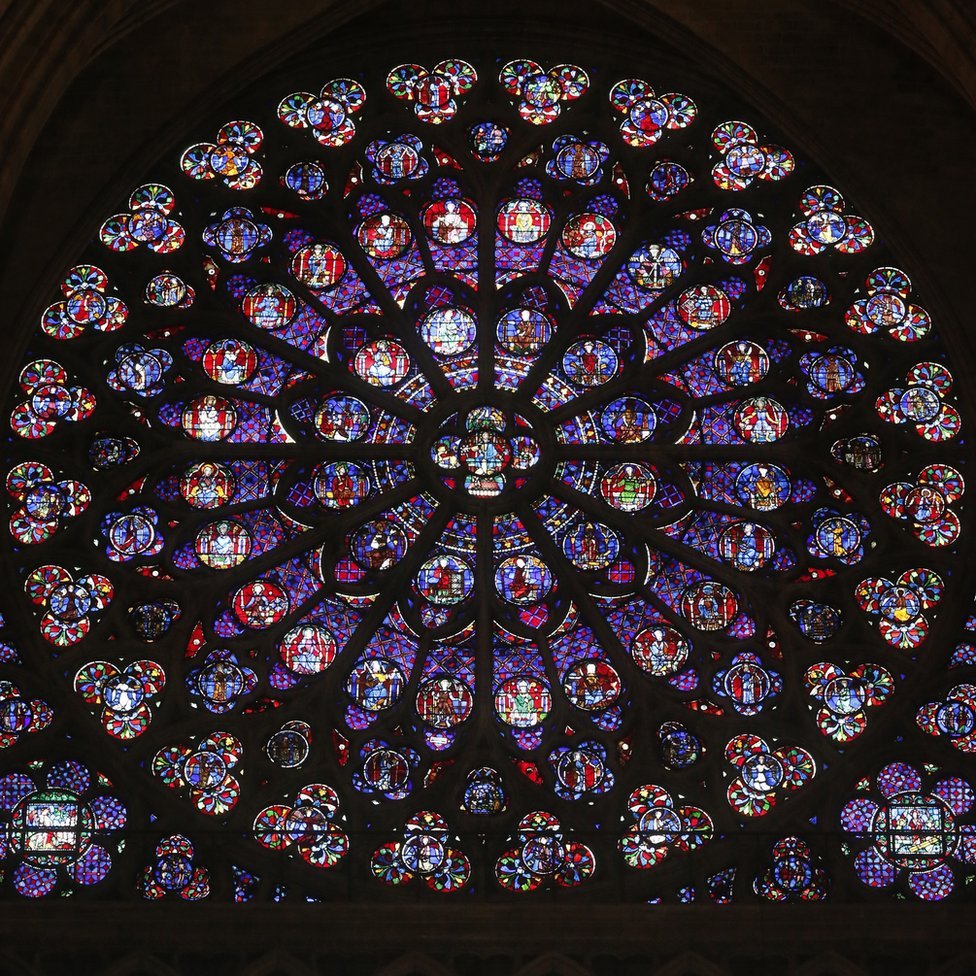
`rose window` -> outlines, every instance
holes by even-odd
[[[344,897],[347,883],[505,896],[594,888],[613,876],[636,901],[822,900],[835,882],[840,823],[861,844],[850,879],[927,898],[947,897],[976,860],[968,817],[975,795],[963,778],[931,768],[976,749],[973,634],[958,643],[950,681],[939,674],[967,595],[953,566],[967,527],[961,406],[935,321],[864,215],[762,123],[748,124],[638,71],[622,79],[603,64],[449,59],[336,74],[279,98],[276,111],[216,119],[128,194],[50,294],[9,402],[7,559],[18,585],[2,640],[11,674],[0,701],[0,748],[17,745],[0,789],[2,845],[14,891],[31,896],[102,883],[128,819],[142,874],[125,889],[197,902],[233,888],[237,900]],[[52,725],[112,753],[112,778],[36,764]]]

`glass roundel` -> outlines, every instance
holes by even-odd
[[[637,76],[621,80],[597,66],[512,60],[500,68],[449,58],[433,65],[405,63],[282,95],[276,111],[214,125],[120,203],[47,302],[9,404],[7,553],[22,590],[15,612],[33,626],[1,646],[0,748],[23,740],[40,753],[55,717],[112,756],[113,780],[80,765],[5,760],[0,785],[0,848],[14,892],[31,897],[103,883],[126,825],[147,842],[141,881],[120,882],[150,898],[202,899],[231,889],[237,901],[317,896],[357,870],[368,884],[463,891],[479,877],[512,896],[623,875],[638,898],[651,901],[822,900],[842,869],[863,885],[931,900],[951,896],[976,861],[972,786],[924,755],[933,736],[976,752],[976,692],[964,673],[938,684],[952,558],[964,531],[963,417],[932,318],[856,206],[764,130]],[[193,844],[195,829],[245,836],[230,860]],[[914,732],[879,755],[890,715],[907,710]],[[154,819],[135,825],[125,798],[137,791]],[[976,655],[964,641],[953,666],[973,667]],[[925,686],[938,701],[912,701],[908,688]]]

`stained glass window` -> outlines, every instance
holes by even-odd
[[[243,902],[377,897],[390,889],[508,899],[543,889],[655,903],[957,897],[976,876],[975,795],[959,762],[976,748],[975,617],[957,641],[960,576],[952,564],[964,530],[963,421],[936,323],[866,217],[762,120],[745,121],[647,74],[623,78],[602,64],[447,59],[331,73],[276,97],[271,112],[242,104],[199,131],[124,197],[49,297],[8,406],[6,562],[16,581],[0,631],[0,844],[6,892],[32,898],[61,893]]]

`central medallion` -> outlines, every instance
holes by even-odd
[[[508,413],[497,407],[483,405],[452,415],[444,421],[431,448],[431,458],[441,473],[443,482],[449,487],[461,488],[474,498],[490,499],[499,496],[507,487],[518,487],[524,484],[529,470],[539,463],[540,449],[531,425],[521,415]]]

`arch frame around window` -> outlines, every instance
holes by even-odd
[[[42,286],[38,285],[29,298],[27,311],[18,316],[26,331],[30,330],[60,274],[78,251],[77,241],[86,236],[100,215],[110,211],[116,202],[135,184],[147,170],[144,161],[158,154],[159,144],[170,145],[173,141],[168,133],[187,129],[186,116],[182,116],[161,127],[160,139],[153,139],[151,147],[144,147],[132,155],[127,163],[121,166],[96,204],[85,210],[78,223],[79,235],[68,235],[62,247],[56,247],[59,256],[51,261]],[[598,941],[612,942],[623,915],[629,916],[631,930],[652,930],[663,944],[677,946],[681,939],[696,942],[695,927],[690,925],[686,928],[679,926],[665,939],[664,933],[674,925],[675,911],[657,908],[655,917],[649,917],[645,909],[637,908],[627,909],[616,908],[601,913],[600,934],[574,936],[574,943],[582,952],[594,935]],[[952,288],[939,287],[939,275],[925,274],[936,283],[935,293],[928,302],[941,326],[945,342],[954,354],[954,361],[958,364],[976,361],[970,355],[968,339],[961,330],[953,327],[955,321],[951,310],[955,303]],[[682,85],[702,101],[707,99],[709,85],[719,86],[721,82],[715,79],[723,74],[720,70],[708,71],[707,77],[696,80],[691,74],[680,80],[668,70],[667,58],[654,63],[655,73],[680,89]],[[559,932],[565,924],[567,912],[563,909],[545,909],[537,911],[531,906],[518,905],[518,912],[538,915],[538,925],[547,932],[552,945],[563,944],[564,936]],[[383,940],[392,946],[397,939],[402,939],[416,926],[422,924],[422,916],[418,909],[409,925],[404,917],[395,917],[403,911],[403,906],[387,905],[382,910],[388,930]],[[753,918],[752,913],[732,907],[723,910],[723,917],[713,941],[714,945],[723,945],[719,932],[727,942],[740,925],[748,925]],[[902,909],[907,922],[902,938],[910,944],[914,940],[931,938],[931,928],[925,933],[922,928],[931,925],[931,918],[923,921],[924,915],[920,906]],[[784,951],[788,945],[812,945],[811,941],[800,934],[809,924],[799,918],[794,929],[787,923],[778,935],[776,944],[778,951]],[[842,913],[819,909],[823,914],[817,924],[817,930],[825,939],[842,931],[847,923]],[[482,926],[497,926],[507,909],[492,907],[488,914],[491,918],[479,916],[467,932],[473,941],[485,940]],[[938,920],[945,946],[960,944],[960,930],[951,923],[954,912],[942,911]],[[3,925],[12,935],[15,928],[23,934],[37,923],[28,919],[28,913],[19,907],[4,919]],[[291,89],[275,80],[283,73],[272,69],[268,72],[269,63],[265,62],[255,70],[256,75],[268,75],[271,79],[262,78],[260,82],[262,89],[267,83],[267,90],[274,93]],[[911,258],[911,252],[915,249],[909,240],[901,248],[895,234],[891,238],[892,249],[897,253],[906,253],[904,265],[914,272],[919,268],[918,261]],[[86,912],[72,912],[72,920],[64,919],[66,927],[82,945],[85,940],[82,920]],[[301,912],[289,908],[288,913],[297,922],[290,932],[296,944],[310,944],[310,936],[302,935],[304,921],[300,920]],[[204,947],[207,922],[194,920],[187,935],[191,943]],[[866,909],[863,916],[867,924],[883,927],[886,919],[893,908],[886,906],[875,913]],[[123,919],[128,919],[133,927],[139,924],[139,904],[125,907],[118,906],[118,924],[123,924]],[[211,910],[211,906],[197,906],[228,929],[237,927],[229,914]],[[813,156],[822,155],[812,141],[799,136],[794,137],[791,144]],[[345,916],[345,924],[352,925],[354,917],[361,917],[364,912],[368,917],[378,910],[376,906],[361,906],[357,909],[350,905],[350,913]],[[444,920],[444,924],[463,925],[460,918],[451,918],[451,911],[424,907],[424,912],[436,911]],[[768,116],[773,118],[783,113],[780,106],[763,105],[760,97],[757,101],[758,107]],[[451,48],[457,48],[456,33],[452,28],[443,28],[441,32]],[[628,943],[635,951],[644,945],[644,936],[627,935]],[[548,32],[550,49],[555,50],[566,37],[559,38],[559,32]],[[162,913],[156,913],[160,919],[167,913],[180,920],[177,924],[183,927],[186,920],[186,913],[169,912],[168,908]],[[268,906],[272,911],[266,915],[269,925],[277,925],[276,914],[282,907]],[[961,606],[948,609],[944,616],[960,618],[965,608]],[[247,107],[247,96],[233,97],[233,105]],[[837,182],[844,189],[852,189],[852,181],[838,177]],[[579,906],[581,924],[591,909]],[[519,938],[512,929],[508,929],[508,938],[516,944]],[[536,49],[529,39],[521,47],[534,53]],[[424,42],[436,46],[436,42],[425,32]],[[310,77],[315,76],[311,69],[313,56],[309,56],[307,62]],[[342,928],[337,916],[334,932],[337,937]],[[639,47],[639,41],[633,38],[629,42],[635,52]],[[354,941],[349,940],[345,943],[351,953],[354,947]],[[193,131],[201,131],[206,127],[193,123]],[[962,391],[965,398],[972,400],[972,391]],[[325,31],[316,41],[320,42],[330,35]],[[612,50],[613,42],[605,41],[606,50]],[[875,223],[884,228],[884,219],[875,219]],[[713,917],[707,924],[711,927],[717,924]],[[870,205],[865,205],[865,211],[873,215]],[[898,223],[898,210],[896,206],[894,224]],[[306,35],[301,43],[312,43]],[[209,109],[206,117],[217,117]],[[920,285],[928,296],[931,290]],[[501,934],[495,929],[492,939]],[[61,913],[51,910],[51,917]],[[19,361],[19,356],[12,356],[14,362]],[[850,195],[857,200],[856,190]],[[227,112],[220,111],[215,114],[222,116]],[[252,916],[266,912],[250,912]],[[918,275],[916,280],[923,281],[922,275]],[[525,945],[533,944],[526,938]],[[403,38],[403,31],[396,35]],[[287,73],[295,69],[293,64]],[[464,931],[463,927],[452,931]]]

